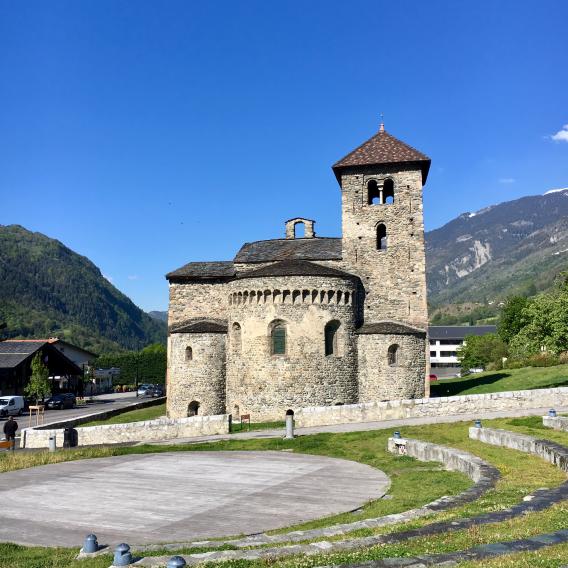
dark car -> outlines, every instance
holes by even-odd
[[[163,397],[165,393],[164,390],[163,386],[159,385],[154,385],[152,391],[153,391],[151,396],[156,397]]]
[[[76,405],[76,398],[74,394],[70,393],[64,393],[62,394],[54,395],[45,401],[45,405],[47,409],[57,409],[74,408]]]

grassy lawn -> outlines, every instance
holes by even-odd
[[[566,566],[568,555],[568,544],[564,544],[547,547],[535,552],[507,555],[489,560],[485,560],[472,562],[465,562],[458,565],[459,568],[560,568]]]
[[[120,424],[139,421],[153,420],[166,415],[166,404],[164,403],[159,405],[135,410],[129,411],[112,417],[105,420],[99,420],[81,424],[78,428],[83,427],[116,424]]]
[[[440,496],[460,492],[470,485],[470,481],[459,474],[441,470],[439,464],[418,462],[410,458],[393,456],[385,451],[386,442],[391,430],[306,436],[291,440],[276,439],[246,440],[234,439],[217,443],[181,446],[152,446],[75,449],[50,454],[46,452],[5,455],[0,458],[0,471],[59,461],[135,453],[157,453],[166,451],[235,450],[279,450],[292,449],[297,452],[351,459],[382,469],[391,477],[390,499],[371,502],[356,514],[349,513],[306,523],[301,528],[310,528],[351,521],[398,512],[421,505]],[[554,487],[567,478],[561,471],[535,457],[483,444],[467,438],[468,423],[420,426],[401,429],[403,435],[462,448],[483,458],[499,468],[503,476],[496,487],[474,503],[404,525],[359,531],[352,536],[392,532],[433,522],[502,509],[520,501],[526,495],[541,487]],[[482,543],[514,539],[567,527],[568,503],[561,503],[547,510],[495,525],[486,525],[446,534],[412,539],[399,544],[384,545],[330,555],[323,554],[311,557],[295,557],[276,562],[279,566],[287,568],[306,568],[340,562],[355,562],[394,556],[409,556],[463,549]],[[0,543],[0,567],[61,568],[68,566],[90,568],[109,567],[111,556],[80,562],[72,561],[77,550],[25,547]],[[568,433],[544,429],[536,417],[485,421],[485,426],[503,428],[548,438],[568,445]],[[275,561],[231,561],[231,568],[249,567],[264,568],[273,565]],[[548,564],[525,564],[539,566]],[[508,567],[516,564],[501,564]]]
[[[249,429],[249,425],[245,423],[241,426],[240,422],[233,423],[231,427],[231,433],[237,433],[251,431],[257,431],[273,429],[282,429],[284,435],[285,421],[275,421],[273,422],[265,422],[251,423]]]
[[[531,367],[480,373],[461,378],[449,379],[431,383],[431,396],[438,397],[471,394],[478,394],[519,390],[527,390],[568,386],[568,365],[560,365],[552,367]]]

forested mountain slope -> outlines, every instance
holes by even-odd
[[[0,321],[7,322],[7,328],[1,332],[4,337],[34,337],[39,338],[56,336],[96,352],[126,348],[134,349],[151,343],[164,342],[166,335],[166,324],[152,318],[135,305],[131,300],[112,285],[89,259],[74,252],[58,241],[39,233],[31,232],[18,225],[0,226]]]

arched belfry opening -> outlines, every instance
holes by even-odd
[[[367,187],[367,203],[370,205],[381,205],[381,200],[380,189],[379,189],[377,181],[373,179],[368,182]]]
[[[294,218],[286,221],[286,239],[313,238],[315,237],[314,225],[316,221],[304,218]]]
[[[383,204],[394,204],[394,182],[390,177],[384,181],[383,188],[383,201],[382,199]]]

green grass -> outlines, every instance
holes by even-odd
[[[166,415],[166,403],[159,405],[125,412],[104,420],[97,420],[82,424],[77,427],[98,426],[102,425],[119,424],[141,421],[152,420],[159,418]]]
[[[431,396],[437,397],[498,392],[520,390],[527,390],[568,386],[568,365],[559,365],[551,367],[529,367],[518,369],[507,369],[470,375],[466,377],[443,380],[431,384]]]
[[[250,429],[248,424],[243,424],[241,428],[241,423],[233,423],[231,427],[231,433],[233,434],[242,432],[253,431],[258,431],[274,429],[282,429],[284,435],[285,421],[274,421],[272,422],[257,422],[259,423],[252,422],[250,425]]]
[[[385,449],[390,430],[305,436],[292,440],[275,439],[247,440],[234,439],[215,443],[180,446],[151,446],[75,449],[51,454],[44,452],[5,455],[0,458],[0,471],[60,461],[136,453],[155,453],[176,451],[255,450],[286,450],[355,460],[382,469],[392,478],[391,499],[371,502],[356,514],[348,513],[314,521],[297,526],[306,529],[353,521],[400,511],[421,505],[440,496],[457,493],[471,484],[462,475],[441,470],[439,464],[418,462],[410,458],[388,454]],[[554,487],[567,479],[564,473],[535,457],[469,440],[467,436],[468,423],[458,423],[401,428],[402,435],[444,444],[470,451],[498,467],[502,475],[496,487],[474,503],[407,524],[355,533],[349,536],[393,532],[434,522],[502,509],[521,501],[524,496],[541,487]],[[339,562],[355,562],[393,556],[408,556],[457,550],[483,543],[514,539],[567,527],[568,504],[562,503],[538,513],[531,513],[510,521],[439,535],[413,539],[394,545],[384,545],[332,555],[321,554],[313,557],[295,557],[276,562],[282,568],[305,568]],[[18,547],[10,544],[0,544],[0,566],[8,568],[57,568],[70,567],[97,568],[110,565],[111,556],[77,563],[72,560],[77,550]],[[568,433],[543,428],[540,417],[487,420],[485,426],[513,430],[554,440],[568,445]],[[265,568],[275,563],[271,561],[246,562],[234,561],[222,564],[231,568]],[[199,550],[181,550],[186,553]]]
[[[458,565],[459,568],[560,568],[567,565],[568,553],[568,544],[563,544],[543,548],[534,552],[526,552],[506,555],[488,560],[484,560],[472,562],[465,562]]]

